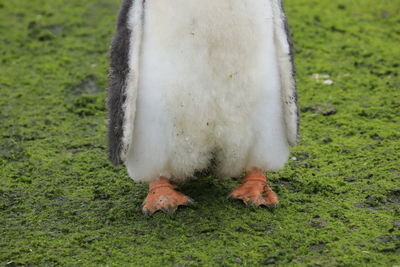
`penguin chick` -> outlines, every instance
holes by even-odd
[[[211,161],[215,163],[216,177],[231,177],[246,173],[239,186],[231,192],[230,197],[243,200],[247,204],[274,206],[278,203],[278,198],[268,184],[265,172],[281,170],[288,158],[289,147],[296,144],[298,137],[298,109],[294,73],[292,44],[281,0],[173,0],[123,0],[116,31],[112,43],[108,103],[109,117],[108,130],[110,159],[114,165],[125,163],[129,175],[134,181],[149,183],[149,192],[143,204],[143,211],[150,215],[158,210],[174,212],[179,205],[185,205],[191,202],[190,198],[176,191],[171,183],[187,181],[197,171],[208,168]]]

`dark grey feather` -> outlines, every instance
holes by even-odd
[[[126,98],[127,77],[129,72],[129,67],[128,63],[129,57],[131,32],[128,28],[127,24],[129,11],[135,0],[124,0],[122,4],[117,22],[116,31],[111,44],[110,53],[110,64],[108,90],[107,106],[108,108],[108,136],[109,158],[114,165],[118,165],[122,163],[120,153],[121,155],[123,131],[124,112],[123,108]]]

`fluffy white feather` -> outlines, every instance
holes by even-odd
[[[287,137],[289,142],[292,146],[296,145],[298,136],[297,137],[298,118],[295,91],[296,93],[295,82],[293,75],[294,71],[292,61],[291,63],[290,49],[288,41],[288,38],[284,23],[285,19],[280,0],[271,0],[273,14],[274,26],[274,37],[275,45],[278,57],[278,62],[280,74],[282,93],[282,99],[284,106],[283,110],[284,114],[285,123],[287,130]]]
[[[212,157],[216,158],[220,177],[235,176],[247,169],[258,167],[267,170],[277,170],[283,167],[288,157],[288,139],[284,118],[283,104],[281,92],[281,72],[277,56],[277,44],[274,28],[275,24],[272,1],[258,0],[247,1],[237,0],[176,0],[153,0],[145,2],[143,22],[143,37],[138,30],[132,38],[136,51],[140,51],[138,61],[130,59],[131,69],[135,70],[130,79],[127,96],[124,143],[129,144],[125,161],[130,176],[136,181],[151,181],[162,175],[175,180],[181,180],[191,176],[195,171],[207,167]],[[140,7],[136,4],[133,8],[137,20]],[[131,27],[142,26],[134,21]],[[139,49],[137,41],[141,40]]]
[[[143,20],[143,4],[141,0],[135,1],[128,13],[128,27],[131,32],[130,40],[129,61],[129,68],[130,70],[127,77],[126,100],[123,109],[124,110],[123,135],[122,139],[123,147],[121,153],[121,159],[126,162],[126,156],[131,146],[136,110],[137,95],[140,69],[139,63],[142,40]]]

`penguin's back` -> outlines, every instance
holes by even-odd
[[[145,2],[143,32],[139,65],[139,79],[136,114],[132,146],[128,154],[127,164],[130,175],[137,180],[150,180],[159,175],[163,175],[178,179],[189,176],[195,171],[206,168],[212,158],[215,158],[221,175],[232,176],[237,175],[246,168],[259,167],[268,170],[281,168],[287,159],[288,146],[284,128],[280,90],[279,71],[273,34],[273,21],[270,1],[260,0],[245,1],[241,0],[177,0],[171,1],[153,0]]]

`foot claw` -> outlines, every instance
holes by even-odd
[[[146,216],[150,217],[153,213],[151,212],[149,212],[151,211],[146,208],[144,206],[142,209],[142,213]]]
[[[161,208],[162,211],[170,215],[173,215],[177,209],[178,206],[174,206],[170,205],[170,206],[163,208]]]
[[[193,199],[189,198],[189,199],[184,205],[190,206],[191,205],[195,204],[195,201]]]

